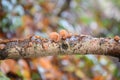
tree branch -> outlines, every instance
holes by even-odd
[[[69,37],[65,38],[67,39],[62,39],[62,37],[59,41],[55,42],[53,40],[42,38],[38,36],[32,36],[28,38],[21,40],[23,39],[15,40],[4,40],[0,41],[0,60],[11,58],[14,59],[19,58],[23,58],[38,57],[54,55],[77,55],[75,54],[84,55],[90,54],[97,55],[103,55],[116,57],[120,58],[120,42],[119,37],[115,37],[114,39],[110,38],[96,38],[86,35],[73,35]]]
[[[62,7],[57,15],[60,16],[61,16],[61,13],[66,10],[69,9],[70,4],[71,0],[65,0],[65,1]]]

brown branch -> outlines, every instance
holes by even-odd
[[[60,16],[61,16],[61,13],[66,10],[69,9],[70,4],[71,0],[65,0],[65,1],[62,7],[57,15]]]
[[[104,55],[116,57],[120,58],[120,39],[117,35],[114,39],[110,38],[96,38],[86,35],[73,35],[65,38],[65,35],[63,34],[61,34],[64,38],[60,38],[60,40],[56,41],[49,39],[45,39],[38,36],[32,36],[28,38],[21,40],[4,40],[0,41],[0,58],[1,60],[10,58],[14,59],[19,58],[23,58],[38,57],[54,55],[77,55],[75,54],[84,55],[90,54],[97,55]],[[58,37],[53,37],[56,38]],[[51,36],[50,38],[52,38]]]

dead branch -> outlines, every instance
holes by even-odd
[[[95,38],[88,35],[67,35],[66,37],[66,32],[64,35],[64,33],[60,35],[54,32],[50,35],[50,39],[40,38],[42,37],[36,36],[32,36],[28,38],[24,39],[12,40],[1,40],[0,43],[0,60],[11,58],[11,59],[22,58],[39,57],[45,56],[62,55],[77,55],[75,54],[84,55],[90,54],[97,55],[102,55],[111,56],[115,57],[120,58],[120,38],[117,36],[113,38]]]

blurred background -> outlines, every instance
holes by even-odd
[[[59,30],[64,29],[72,33],[77,34],[84,34],[91,35],[95,37],[112,37],[120,34],[120,0],[0,0],[0,39],[1,39],[23,38],[30,34],[33,34],[41,36],[47,38],[49,33],[54,31],[59,32]],[[117,59],[111,57],[89,55],[85,56],[81,55],[67,55],[65,56],[52,56],[36,58],[19,59],[15,60],[11,59],[5,60],[1,60],[0,63],[0,80],[120,80],[120,64]]]

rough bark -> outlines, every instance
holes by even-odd
[[[19,58],[23,58],[38,57],[54,55],[77,55],[75,54],[84,55],[90,54],[97,55],[104,55],[116,57],[120,58],[120,43],[119,39],[107,38],[96,38],[86,35],[74,35],[70,37],[65,39],[62,39],[57,42],[52,41],[52,40],[39,37],[32,36],[28,38],[24,39],[12,40],[1,40],[0,43],[0,60],[11,58],[14,59]]]

